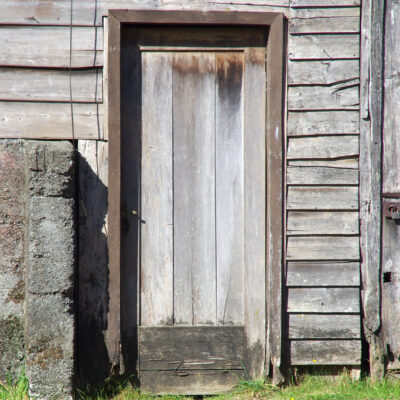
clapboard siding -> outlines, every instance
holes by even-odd
[[[344,168],[333,166],[293,166],[289,165],[287,168],[287,184],[296,185],[348,185],[352,184],[354,185],[358,184],[358,170],[349,168]]]
[[[71,58],[71,67],[76,68],[99,66],[103,66],[103,28],[87,27],[72,27],[72,50],[70,53],[70,35],[71,31],[70,27],[57,27],[39,26],[35,27],[27,26],[0,26],[0,47],[2,50],[0,53],[0,66],[40,67],[69,68]]]
[[[287,286],[300,286],[304,287],[309,286],[317,286],[321,287],[328,286],[360,286],[360,264],[357,262],[319,262],[305,261],[303,262],[288,262],[287,267],[287,275],[286,282]]]
[[[102,84],[102,71],[98,69],[77,71],[54,70],[42,69],[12,68],[0,68],[0,101],[8,100],[17,101],[63,102],[64,101],[83,102],[87,103],[92,102],[102,102],[103,95]]]
[[[320,235],[324,234],[331,235],[351,235],[358,234],[359,231],[358,226],[358,212],[311,212],[313,211],[303,212],[292,211],[288,212],[287,225],[287,234],[292,236],[299,235]]]
[[[333,8],[308,8],[292,9],[289,30],[291,34],[320,33],[334,33],[339,31],[342,33],[357,33],[360,29],[360,7],[348,8],[342,8],[337,7]]]
[[[311,160],[288,160],[288,171],[290,167],[314,167],[317,171],[318,167],[337,169],[339,175],[341,174],[340,169],[352,169],[358,170],[358,158],[349,158],[334,160],[321,160],[317,159]],[[310,168],[310,173],[313,174],[312,171]]]
[[[288,64],[288,85],[331,85],[337,82],[348,82],[359,78],[359,59],[353,60],[321,60],[289,61]]]
[[[297,7],[332,7],[337,6],[335,7],[352,6],[360,6],[361,2],[361,0],[290,0],[290,6],[294,8]]]

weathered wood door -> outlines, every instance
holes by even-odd
[[[265,47],[213,48],[147,47],[140,48],[141,84],[141,132],[139,236],[140,245],[139,334],[139,368],[142,388],[157,393],[207,394],[226,390],[235,385],[239,377],[261,377],[264,371],[266,330],[265,259],[265,182],[266,178],[265,147]]]

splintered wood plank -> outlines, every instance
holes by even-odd
[[[289,60],[314,59],[353,59],[359,57],[359,35],[355,34],[340,35],[334,34],[328,34],[324,35],[311,35],[291,36],[289,40]]]
[[[174,53],[173,58],[173,100],[174,198],[174,319],[176,324],[212,324],[216,322],[215,207],[215,55],[211,53],[192,53]]]
[[[288,238],[287,247],[287,260],[359,260],[360,256],[359,247],[359,237],[322,236],[314,237],[299,237],[293,236]]]
[[[360,315],[335,315],[313,314],[289,314],[289,339],[361,339],[361,322]]]
[[[304,313],[308,312],[319,313],[358,313],[360,310],[360,288],[288,288],[288,302],[287,311],[290,312]]]
[[[353,6],[358,6],[361,4],[361,0],[291,0],[290,2],[290,6],[294,8],[295,7],[332,7]]]
[[[287,219],[287,234],[292,236],[297,235],[323,235],[321,234],[334,235],[336,234],[341,235],[357,234],[359,231],[359,227],[358,212],[321,212],[307,211],[305,212],[289,211]]]
[[[243,326],[227,326],[179,327],[139,327],[140,370],[161,371],[159,370],[181,372],[189,370],[213,370],[220,369],[224,370],[243,369],[243,347],[244,333]]]
[[[298,9],[294,8],[291,13],[291,16],[289,28],[291,34],[320,33],[357,33],[360,29],[360,8],[358,7],[344,8],[337,7],[333,8],[304,8]]]
[[[173,324],[173,214],[172,129],[172,55],[168,53],[142,53],[142,136],[141,221],[141,325],[150,326]]]
[[[360,286],[360,265],[356,262],[349,262],[345,263],[341,262],[308,262],[288,262],[287,268],[286,285],[289,286]]]
[[[221,53],[216,55],[216,169],[216,232],[217,254],[217,322],[224,324],[244,324],[244,306],[243,302],[244,280],[244,270],[243,237],[244,233],[243,198],[243,64],[244,60],[243,53]]]
[[[302,185],[338,185],[343,184],[347,185],[351,184],[356,185],[359,181],[359,174],[357,169],[349,168],[343,168],[332,166],[320,166],[316,167],[312,166],[287,166],[287,184]]]
[[[318,340],[302,341],[290,340],[290,365],[357,365],[361,363],[361,340]]]
[[[2,118],[0,118],[0,138],[48,139],[103,139],[103,122],[102,105],[92,104],[81,104],[77,103],[72,105],[74,130],[72,128],[71,105],[67,103],[22,102],[0,102],[0,107],[2,111]]]
[[[307,112],[288,112],[288,136],[328,134],[356,134],[360,132],[359,112],[355,111],[311,111]]]
[[[246,368],[250,376],[254,379],[263,376],[263,369],[265,353],[265,195],[265,100],[265,49],[246,49],[245,56],[244,85],[244,127],[245,131],[244,140],[244,237],[245,285]]]
[[[287,159],[311,159],[315,158],[328,159],[340,158],[356,156],[359,154],[359,139],[357,135],[335,136],[305,137],[299,138],[291,137],[288,142]]]
[[[26,101],[62,102],[71,100],[74,102],[102,102],[103,96],[101,71],[97,69],[80,71],[46,70],[40,70],[21,68],[0,68],[0,100]]]
[[[327,86],[293,86],[288,88],[288,108],[291,110],[321,110],[325,109],[336,110],[334,109],[341,110],[345,109],[352,110],[359,110],[359,79],[355,79],[350,81],[342,82]]]
[[[358,160],[357,156],[352,158],[348,158],[335,160],[291,160],[288,161],[288,166],[297,167],[314,167],[316,168],[321,167],[325,168],[326,167],[339,170],[344,169],[353,169],[358,170]],[[310,174],[313,174],[310,169]],[[339,174],[340,176],[340,171]]]
[[[72,32],[72,51],[70,55],[70,39],[71,29],[68,27],[49,27],[37,26],[33,27],[25,26],[0,26],[0,46],[2,50],[0,54],[0,66],[44,67],[65,68],[70,68],[70,56],[72,61],[71,67],[75,68],[101,66],[103,65],[103,29],[92,27],[73,27]],[[41,43],[46,45],[37,45]]]
[[[288,210],[358,210],[359,206],[358,193],[358,187],[303,187],[288,187],[287,206]]]
[[[312,61],[288,61],[288,81],[289,85],[312,85],[331,85],[338,82],[350,81],[359,78],[359,60],[316,60]]]

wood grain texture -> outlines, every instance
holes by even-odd
[[[215,60],[214,53],[175,53],[173,57],[173,94],[174,164],[174,300],[174,316],[175,324],[212,324],[216,321],[215,224],[215,79]]]
[[[96,102],[102,102],[103,97],[102,78],[101,70],[96,69],[90,70],[76,71],[48,70],[40,70],[20,68],[0,68],[0,100],[25,101],[62,102],[68,102],[72,99],[73,102],[83,102],[87,103]]]
[[[307,135],[340,134],[358,134],[360,131],[359,112],[355,111],[314,111],[310,112],[288,112],[288,124],[287,126],[288,136]]]
[[[288,300],[287,311],[290,312],[304,313],[308,312],[317,313],[359,313],[360,309],[360,292],[359,288],[288,288]]]
[[[173,309],[174,305],[173,292],[173,174],[172,89],[172,55],[168,53],[142,53],[142,144],[141,189],[141,208],[139,217],[142,221],[141,228],[141,325],[147,326],[168,325],[173,323]]]
[[[304,8],[298,9],[294,8],[291,13],[291,17],[289,25],[289,30],[291,34],[330,33],[357,33],[360,29],[360,7],[345,8],[335,7],[333,8]]]
[[[359,228],[358,212],[314,212],[310,211],[306,212],[289,211],[287,215],[287,234],[292,236],[301,235],[320,235],[324,234],[331,235],[351,235],[358,234]]]
[[[359,237],[347,237],[337,236],[299,237],[293,236],[288,238],[287,245],[287,260],[359,260],[360,256],[359,247]]]
[[[291,185],[357,185],[359,181],[359,177],[358,170],[353,168],[342,168],[334,166],[320,166],[316,167],[312,166],[289,166],[287,168],[287,184]]]
[[[291,365],[359,365],[361,362],[361,340],[337,340],[329,341],[325,340],[299,341],[292,340],[290,343],[290,361]]]
[[[335,315],[313,314],[290,314],[288,323],[289,327],[289,339],[361,339],[361,321],[359,315]]]
[[[254,48],[245,50],[244,89],[244,231],[245,292],[245,333],[247,354],[245,360],[246,370],[253,379],[263,376],[263,368],[265,356],[265,266],[265,201],[266,195],[265,182],[266,178],[265,171],[266,156],[265,149],[265,94],[266,90],[265,81],[265,49]]]
[[[216,138],[215,151],[216,173],[216,241],[217,252],[216,256],[217,276],[216,296],[217,300],[217,322],[224,324],[244,324],[244,248],[243,181],[244,177],[243,164],[243,78],[244,60],[243,53],[216,53]]]
[[[288,85],[331,85],[340,82],[345,82],[352,81],[359,78],[359,60],[316,60],[310,61],[288,61]]]
[[[288,88],[288,106],[289,110],[322,110],[326,109],[333,110],[341,110],[345,109],[350,110],[359,110],[359,82],[357,78],[356,80],[347,81],[343,83],[336,83],[329,86],[293,86]]]
[[[357,135],[336,136],[305,137],[299,138],[290,137],[288,142],[287,159],[312,159],[316,158],[325,159],[331,159],[355,156],[359,155],[359,139]]]
[[[286,285],[289,286],[317,286],[321,287],[326,286],[360,286],[360,265],[356,262],[308,262],[288,262],[287,266]]]
[[[358,6],[362,3],[361,2],[360,0],[291,0],[290,2],[290,6],[294,8],[295,7],[333,7],[354,6]]]
[[[317,169],[318,167],[325,168],[330,168],[338,170],[338,176],[340,176],[340,169],[347,169],[358,170],[358,157],[349,158],[334,160],[288,160],[288,166],[293,167],[313,167]],[[310,174],[312,175],[313,173],[310,168]]]
[[[71,55],[71,66],[75,68],[103,66],[103,29],[91,27],[73,27],[72,32],[72,52],[70,55],[70,35],[71,31],[69,27],[47,27],[42,26],[38,27],[20,26],[0,26],[0,45],[2,49],[0,56],[0,66],[7,66],[69,68]],[[38,43],[46,43],[46,46],[38,46]]]
[[[291,36],[289,42],[289,60],[324,59],[330,60],[335,59],[353,59],[359,57],[359,35],[353,34],[342,35],[330,34],[324,35],[311,35]]]
[[[288,187],[287,204],[287,210],[358,210],[359,206],[358,201],[358,187]]]
[[[0,102],[0,107],[2,111],[2,117],[0,120],[0,138],[50,139],[103,139],[103,109],[101,105],[91,104],[81,104],[77,103],[73,104],[74,124],[74,130],[72,130],[71,107],[68,103],[21,102],[20,102]]]

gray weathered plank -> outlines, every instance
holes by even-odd
[[[349,262],[345,263],[339,262],[311,262],[288,262],[287,268],[286,283],[287,286],[360,286],[360,264],[356,262]]]
[[[359,315],[335,315],[313,314],[289,314],[289,339],[361,339],[361,323]]]
[[[351,168],[343,168],[332,166],[287,166],[287,184],[291,185],[323,185],[358,184],[359,179],[358,176],[358,170]]]
[[[359,247],[359,237],[328,236],[308,237],[299,237],[293,236],[288,238],[287,247],[287,260],[359,260],[360,256]]]
[[[177,372],[182,372],[188,370],[243,369],[244,326],[228,326],[178,327],[139,327],[140,370],[171,370]]]
[[[103,29],[91,27],[73,27],[72,32],[72,51],[70,54],[70,35],[71,31],[69,27],[57,27],[41,26],[37,27],[23,26],[0,26],[0,46],[2,49],[0,56],[0,66],[8,66],[70,68],[70,55],[72,68],[102,66],[103,64]]]
[[[141,325],[147,326],[168,325],[173,323],[173,204],[172,127],[172,53],[142,53],[142,139],[141,196],[141,226]]]
[[[320,167],[325,168],[329,168],[341,170],[342,169],[352,169],[358,170],[358,159],[354,157],[355,158],[349,158],[334,160],[288,160],[288,166],[295,167],[312,167],[316,168],[316,169]],[[340,176],[340,171],[338,175]],[[312,174],[312,172],[309,173]]]
[[[290,6],[294,8],[295,7],[335,7],[350,6],[358,6],[361,4],[361,0],[291,0],[290,2]]]
[[[305,313],[309,312],[316,313],[359,313],[360,309],[360,288],[288,288],[288,300],[287,311],[290,312]]]
[[[290,365],[357,365],[361,363],[361,340],[318,340],[302,341],[292,340],[290,343]]]
[[[331,212],[309,211],[304,212],[296,211],[289,211],[287,217],[287,234],[292,236],[297,235],[320,235],[324,234],[331,235],[342,235],[357,234],[359,230],[358,212]]]
[[[359,60],[316,60],[312,61],[288,61],[288,82],[290,86],[294,84],[299,85],[330,85],[339,82],[350,81],[359,78]]]
[[[224,324],[244,324],[244,314],[243,294],[244,287],[244,249],[243,244],[244,234],[243,195],[243,65],[244,60],[243,53],[216,53],[216,156],[216,216],[217,270],[217,322]]]
[[[288,124],[287,128],[288,132],[288,136],[306,135],[325,134],[355,134],[360,132],[359,112],[355,111],[312,111],[308,112],[288,112]]]
[[[328,86],[293,86],[288,88],[288,110],[322,110],[326,109],[333,110],[359,110],[359,79],[349,81],[336,83]]]
[[[344,8],[336,7],[334,8],[304,8],[298,9],[294,8],[291,13],[291,16],[289,28],[291,34],[322,33],[357,33],[360,29],[360,7],[348,7]]]
[[[102,105],[90,104],[73,104],[73,116],[74,128],[72,131],[71,109],[71,105],[67,103],[22,102],[0,102],[0,107],[2,111],[2,117],[0,120],[0,138],[50,139],[103,139],[103,131]]]
[[[353,34],[345,34],[341,35],[333,34],[328,34],[324,35],[311,35],[291,36],[289,40],[289,60],[322,59],[353,59],[359,57],[359,35]]]
[[[215,57],[213,53],[189,53],[175,53],[173,57],[173,97],[174,204],[174,319],[176,324],[212,324],[216,322],[215,224]]]
[[[265,354],[265,221],[265,121],[265,49],[255,49],[246,49],[245,56],[244,83],[244,150],[244,250],[245,272],[245,321],[246,349],[247,353],[245,363],[247,371],[252,378],[260,378],[263,374],[263,369]]]
[[[296,137],[289,138],[288,144],[287,157],[289,159],[306,159],[321,158],[326,159],[348,157],[357,156],[359,153],[359,138],[355,135],[347,135],[345,136],[328,136],[310,137],[294,138]]]
[[[358,210],[359,206],[358,197],[358,187],[294,187],[292,186],[288,188],[287,203],[287,210]]]
[[[21,68],[0,68],[0,100],[25,101],[63,102],[72,100],[74,102],[102,102],[103,95],[102,84],[102,76],[101,71],[97,69],[78,71],[48,70],[40,70]]]

